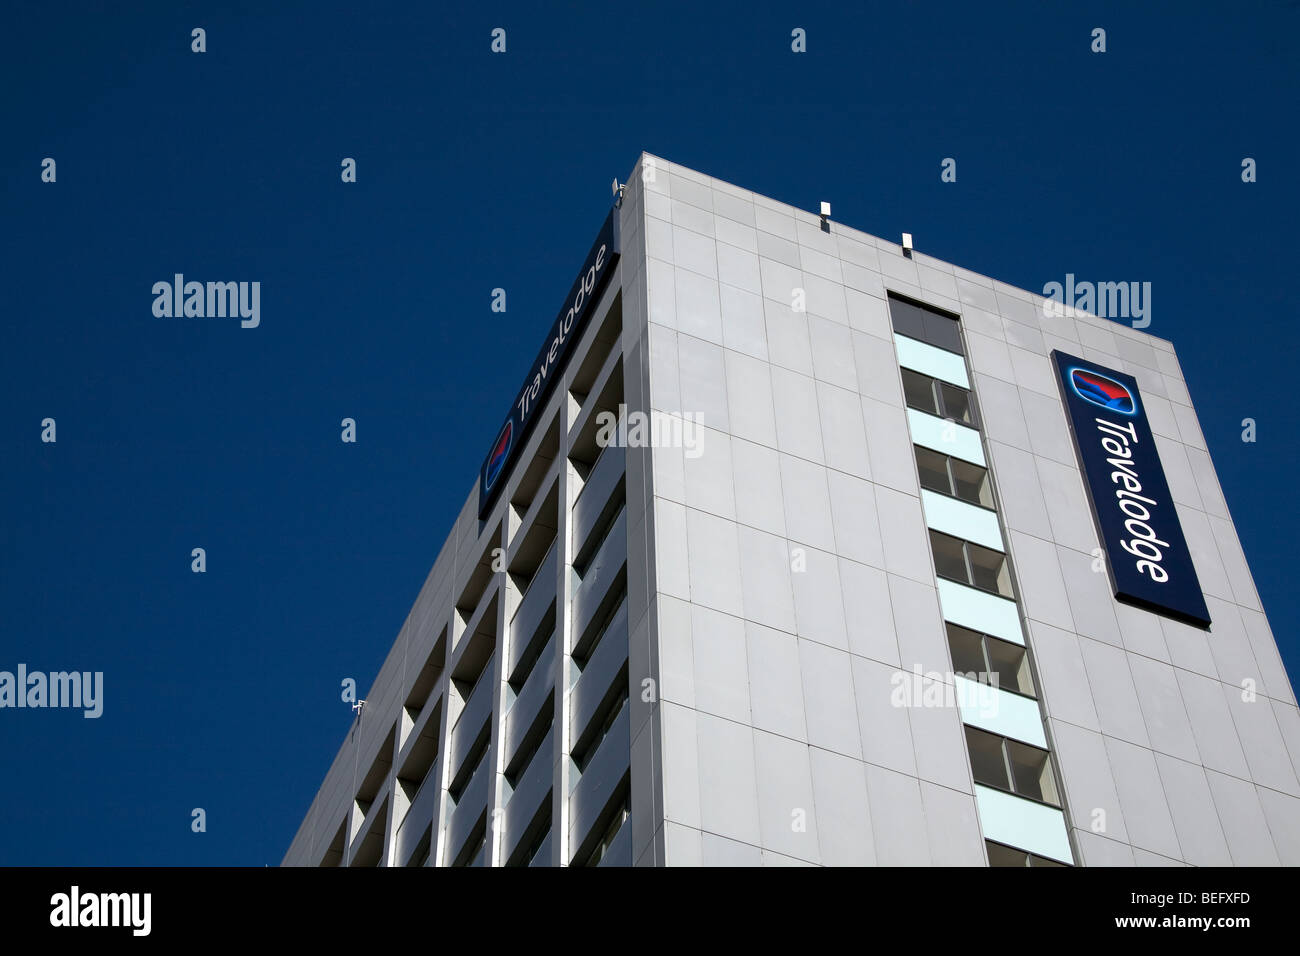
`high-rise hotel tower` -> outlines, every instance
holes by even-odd
[[[1300,714],[1218,482],[1172,344],[1119,323],[1100,319],[645,154],[583,261],[577,249],[568,293],[506,412],[458,518],[283,861],[291,865],[1300,865]]]

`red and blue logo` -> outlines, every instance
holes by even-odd
[[[1095,372],[1078,368],[1071,368],[1069,377],[1072,387],[1076,394],[1087,401],[1112,411],[1127,415],[1135,415],[1137,410],[1136,400],[1128,388],[1119,382]]]
[[[487,464],[484,477],[484,492],[489,491],[501,474],[508,459],[512,444],[514,425],[513,419],[505,424],[494,446],[493,451]]]

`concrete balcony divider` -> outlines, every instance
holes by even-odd
[[[587,729],[617,674],[627,661],[629,652],[627,603],[624,599],[601,637],[573,688],[570,697],[570,739],[577,742]]]

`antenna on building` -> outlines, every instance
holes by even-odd
[[[829,221],[831,214],[831,204],[826,201],[821,201],[820,206],[821,228],[823,232],[829,232]]]
[[[364,699],[358,701],[352,705],[352,710],[357,713],[358,717],[360,716],[363,709],[366,703]]]
[[[621,208],[624,191],[627,184],[620,184],[616,177],[612,183],[612,192],[615,197],[614,208]]]
[[[910,258],[913,250],[913,238],[911,233],[902,233],[902,247],[904,255]]]

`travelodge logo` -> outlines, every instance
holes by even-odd
[[[490,491],[503,471],[512,443],[514,425],[513,421],[507,421],[500,434],[491,454],[486,470],[484,480],[484,491]]]
[[[1126,386],[1108,377],[1093,371],[1079,368],[1070,368],[1071,385],[1075,393],[1085,400],[1115,412],[1127,415],[1136,415],[1137,405],[1132,393]]]
[[[574,343],[579,340],[619,259],[619,222],[617,210],[611,210],[532,365],[480,470],[479,518],[485,518],[497,497],[505,487],[514,462],[528,440],[531,432],[556,383],[562,376]]]
[[[1140,401],[1138,384],[1134,376],[1108,368],[1103,372],[1079,358],[1054,350],[1052,356],[1085,487],[1105,554],[1104,564],[1116,597],[1206,628],[1211,620],[1152,433]]]

